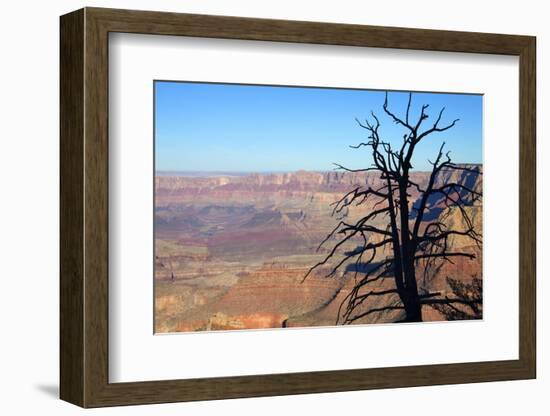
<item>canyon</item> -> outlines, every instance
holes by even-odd
[[[336,325],[340,306],[351,289],[357,270],[352,263],[347,265],[330,277],[326,277],[339,257],[318,268],[304,280],[311,267],[325,258],[332,246],[318,247],[342,217],[352,222],[373,211],[375,200],[351,206],[333,216],[334,203],[355,187],[381,187],[380,174],[369,172],[324,172],[298,171],[281,173],[162,173],[155,176],[155,332],[160,333],[213,330],[253,329]],[[463,236],[453,236],[450,241],[453,248],[466,249],[476,253],[475,259],[460,258],[440,264],[418,278],[421,290],[452,293],[456,288],[453,282],[471,289],[471,281],[481,281],[482,250]],[[480,165],[464,165],[465,170],[442,171],[436,180],[441,183],[459,183],[482,192],[482,173]],[[461,229],[463,220],[456,208],[449,208],[435,197],[430,200],[429,220],[443,218],[453,228]],[[396,322],[401,318],[402,311],[387,311],[367,316],[356,323],[365,324]],[[482,234],[482,203],[478,201],[464,205],[478,232]],[[445,312],[425,305],[423,309],[424,321],[449,320]],[[364,307],[373,308],[397,302],[396,295],[389,294],[368,300]],[[412,172],[410,179],[424,189],[429,181],[429,172]],[[393,286],[391,275],[372,284],[373,289],[387,290]],[[418,203],[419,193],[411,186],[410,193],[411,208]],[[378,218],[375,226],[385,227],[388,219]],[[375,261],[383,259],[389,253],[381,252]],[[355,248],[341,247],[341,252]]]

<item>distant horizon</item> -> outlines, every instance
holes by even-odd
[[[311,172],[316,173],[362,173],[360,172],[351,172],[343,170],[322,170],[300,169],[295,170],[267,170],[263,171],[257,170],[233,170],[229,171],[223,170],[155,170],[155,176],[199,176],[199,174],[232,175],[230,174],[241,176],[256,174],[264,175],[275,174],[294,173],[303,172],[307,173]],[[462,163],[455,163],[455,165],[470,165],[483,166],[483,163],[466,162]],[[415,169],[410,171],[413,172],[428,173],[432,170],[421,170]],[[373,171],[369,171],[368,173],[376,174],[381,172]],[[173,174],[180,174],[178,175],[171,175]]]
[[[383,111],[385,92],[378,90],[314,87],[225,84],[190,82],[154,81],[155,110],[155,163],[159,171],[258,172],[292,172],[300,170],[328,172],[335,162],[351,169],[361,169],[371,165],[372,157],[368,149],[353,149],[349,147],[365,141],[367,133],[355,120],[373,119],[372,110],[381,122],[380,135],[397,149],[405,132],[403,127],[395,124]],[[441,108],[446,108],[441,120],[441,126],[460,118],[453,128],[432,136],[418,145],[412,161],[413,170],[422,172],[431,170],[430,161],[436,157],[442,142],[446,143],[444,152],[449,151],[453,162],[482,164],[483,95],[471,94],[413,92],[410,119],[417,121],[422,104],[429,104],[427,111],[430,117],[424,124],[421,131],[432,126]],[[389,91],[388,106],[395,113],[404,117],[410,92]]]

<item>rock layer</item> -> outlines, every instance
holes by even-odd
[[[332,204],[356,186],[381,186],[380,178],[374,173],[300,172],[290,173],[208,176],[157,176],[155,180],[155,323],[157,332],[171,332],[205,330],[221,330],[328,325],[335,325],[340,306],[353,285],[353,273],[344,269],[331,278],[324,277],[332,264],[320,269],[303,281],[307,271],[327,254],[330,247],[318,250],[318,245],[338,222],[332,215]],[[476,260],[461,259],[440,265],[418,281],[422,290],[451,293],[446,277],[468,282],[474,277],[481,278],[481,251],[462,236],[450,240],[454,248],[471,250],[476,253]],[[481,166],[468,164],[466,170],[443,171],[438,178],[438,184],[455,182],[482,191]],[[432,198],[429,203],[433,217],[444,216],[451,227],[462,227],[460,214],[445,207],[440,198]],[[357,323],[395,322],[403,317],[399,310],[370,315]],[[344,212],[350,222],[372,212],[374,200]],[[482,229],[482,207],[480,201],[466,207],[480,233]],[[364,304],[367,309],[398,302],[394,294],[375,298]],[[422,188],[426,186],[430,175],[425,172],[413,172],[412,179]],[[425,307],[424,320],[442,320],[446,317],[430,307]],[[382,290],[394,287],[390,276],[379,281],[373,288]],[[411,206],[419,196],[415,189],[411,188]]]

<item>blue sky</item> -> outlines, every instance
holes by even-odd
[[[338,163],[350,168],[363,168],[371,165],[372,159],[367,147],[357,150],[348,147],[367,139],[367,131],[357,125],[355,118],[366,119],[373,110],[381,121],[380,133],[382,138],[395,144],[401,143],[404,132],[403,127],[396,125],[383,113],[384,91],[342,89],[259,86],[155,81],[155,162],[157,171],[182,171],[263,172],[309,170],[323,171],[335,169],[333,163]],[[415,170],[430,170],[428,159],[433,160],[442,142],[446,142],[446,149],[451,151],[451,157],[455,163],[482,163],[482,95],[414,93],[410,119],[416,121],[422,104],[429,104],[428,113],[431,117],[424,122],[424,128],[431,127],[441,107],[446,107],[440,126],[457,118],[461,119],[453,129],[427,137],[417,148],[413,164]],[[389,92],[389,108],[398,116],[405,114],[408,92]]]

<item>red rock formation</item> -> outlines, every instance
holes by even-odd
[[[155,181],[155,235],[157,243],[155,265],[156,285],[162,290],[156,290],[155,317],[157,331],[164,332],[228,329],[268,328],[272,327],[334,325],[340,305],[352,286],[353,273],[339,274],[334,278],[324,278],[322,269],[302,283],[304,275],[327,251],[315,251],[319,243],[336,224],[329,205],[355,186],[380,186],[380,179],[373,173],[308,172],[260,175],[201,177],[159,176]],[[440,265],[424,279],[419,270],[418,279],[422,290],[448,292],[447,276],[468,281],[473,276],[481,277],[481,251],[472,247],[479,257],[474,261],[460,258]],[[438,179],[439,183],[460,182],[480,190],[482,186],[481,176],[464,171],[444,171]],[[446,220],[453,228],[462,226],[458,212],[448,212],[442,201],[435,199],[431,203],[434,212],[447,214]],[[399,310],[370,315],[358,323],[393,322],[402,318]],[[372,202],[351,209],[345,213],[350,221],[372,211]],[[482,230],[482,214],[481,203],[466,208],[472,215],[477,229]],[[367,309],[398,301],[389,296],[372,298],[363,306]],[[430,307],[424,307],[424,320],[440,320],[446,318]],[[425,188],[429,173],[414,172],[412,180]],[[391,276],[378,282],[375,290],[392,288]],[[456,249],[472,243],[458,236],[450,241]],[[411,188],[411,200],[418,198],[418,192]],[[475,165],[469,165],[473,169],[482,169]]]

